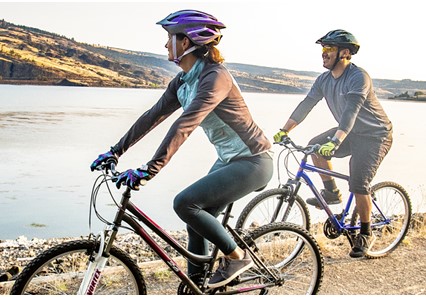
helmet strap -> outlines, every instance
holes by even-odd
[[[172,37],[172,41],[173,59],[174,63],[179,66],[180,63],[183,57],[199,48],[201,47],[199,46],[195,46],[195,45],[185,51],[181,56],[177,57],[176,41],[176,37],[175,33]]]
[[[340,47],[338,47],[337,54],[335,61],[331,69],[329,70],[331,71],[336,67],[340,60],[342,60],[342,58],[340,58],[340,52],[342,48]]]
[[[172,36],[172,44],[173,56],[173,60],[178,66],[180,61],[179,62],[175,62],[177,61],[177,57],[176,42],[176,36],[174,33]]]

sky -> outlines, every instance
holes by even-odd
[[[355,35],[361,46],[360,51],[352,59],[353,63],[365,69],[372,78],[394,79],[398,80],[405,79],[426,81],[426,61],[423,57],[426,47],[423,1],[405,0],[366,0],[350,1],[298,0],[235,0],[195,1],[191,2],[171,0],[144,1],[140,0],[127,2],[109,1],[95,1],[91,2],[79,1],[66,2],[56,1],[42,2],[0,1],[0,18],[13,23],[41,29],[75,39],[76,41],[166,55],[167,51],[164,46],[167,40],[167,32],[155,23],[172,12],[183,9],[197,9],[213,14],[228,27],[222,30],[223,38],[218,47],[221,51],[227,62],[240,63],[307,71],[323,72],[320,46],[314,42],[331,30],[344,29]]]

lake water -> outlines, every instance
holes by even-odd
[[[0,85],[0,239],[14,239],[20,236],[44,238],[87,235],[89,206],[91,189],[97,174],[90,171],[89,164],[101,153],[117,142],[135,120],[161,96],[161,90],[29,86],[18,86]],[[381,100],[383,105],[394,124],[394,145],[379,170],[374,182],[389,180],[398,181],[411,193],[414,211],[424,211],[426,199],[424,170],[425,166],[424,149],[426,145],[426,103]],[[215,151],[199,127],[189,138],[159,175],[140,191],[133,195],[133,201],[161,226],[169,230],[181,230],[185,227],[172,209],[172,200],[179,191],[205,174],[216,159]],[[270,138],[280,128],[304,95],[288,95],[245,93],[245,98],[256,121]],[[132,147],[120,160],[119,169],[133,168],[149,161],[177,113]],[[292,132],[292,138],[303,145],[314,135],[336,125],[324,102],[320,102],[304,122]],[[114,208],[110,199],[103,195],[98,202],[99,209],[106,218],[111,218]],[[347,173],[348,159],[334,161],[334,170]],[[236,202],[235,215],[254,196],[250,195]],[[267,188],[277,187],[278,183],[276,172]],[[314,218],[323,219],[324,214],[311,208]],[[96,233],[101,225],[96,223],[93,228]],[[120,197],[120,191],[115,191],[116,196]],[[274,147],[275,151],[279,152],[279,147]],[[338,185],[344,189],[345,185]]]

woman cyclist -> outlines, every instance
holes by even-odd
[[[183,108],[183,112],[172,125],[151,160],[139,168],[127,170],[119,176],[117,183],[118,189],[122,183],[137,191],[141,180],[151,180],[169,161],[183,143],[198,126],[202,127],[210,141],[216,148],[218,158],[211,168],[208,174],[185,189],[174,198],[174,209],[178,215],[187,225],[189,239],[188,248],[191,252],[198,254],[208,254],[208,240],[218,246],[225,256],[221,260],[218,269],[209,281],[209,286],[213,288],[225,285],[252,266],[253,262],[247,252],[239,248],[235,242],[216,218],[227,205],[266,185],[272,176],[273,164],[269,151],[271,144],[253,120],[235,80],[222,63],[224,60],[216,46],[222,38],[221,30],[226,26],[211,15],[197,10],[182,10],[171,14],[157,23],[168,32],[168,40],[165,46],[168,50],[168,60],[176,63],[183,70],[169,84],[166,90],[157,103],[140,117],[129,130],[111,150],[97,158],[91,166],[92,170],[109,159],[117,159],[155,127],[179,108]],[[202,268],[188,262],[188,271],[190,275],[200,272]]]

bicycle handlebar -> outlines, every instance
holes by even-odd
[[[118,171],[117,172],[116,167],[117,163],[113,161],[109,161],[111,162],[101,164],[95,168],[97,169],[95,170],[104,171],[107,175],[109,170],[111,171],[111,181],[116,182],[118,178],[118,176],[122,173]],[[141,179],[140,181],[140,185],[143,186],[145,186],[146,185],[148,181],[145,179]]]
[[[278,144],[287,148],[288,149],[295,149],[300,152],[304,153],[305,155],[309,155],[313,154],[317,152],[321,146],[322,145],[318,144],[303,146],[298,145],[293,142],[290,137],[286,136],[285,138],[284,136],[281,142],[274,142],[274,144]]]

